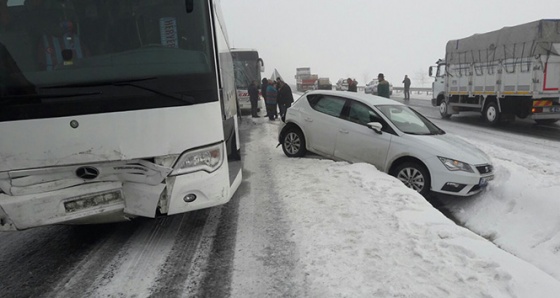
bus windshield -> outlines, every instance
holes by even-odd
[[[0,121],[32,119],[187,105],[218,101],[217,82],[211,34],[208,2],[203,0],[136,0],[114,1],[76,0],[9,0],[4,8],[8,16],[0,24]]]

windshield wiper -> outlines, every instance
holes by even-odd
[[[180,97],[160,91],[156,89],[151,88],[135,84],[133,83],[152,80],[157,79],[157,77],[147,77],[143,78],[122,80],[114,80],[91,82],[60,85],[54,86],[42,87],[42,89],[63,88],[74,88],[87,87],[110,86],[117,86],[115,87],[129,86],[133,87],[154,93],[159,95],[186,103],[190,104],[194,104],[196,101],[194,97],[182,95],[182,93]]]

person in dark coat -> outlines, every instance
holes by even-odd
[[[279,79],[278,82],[279,86],[278,88],[277,101],[279,106],[281,119],[284,120],[288,107],[290,107],[294,100],[293,98],[293,94],[291,89],[290,86],[283,81]]]
[[[406,74],[405,77],[403,81],[404,87],[404,100],[410,100],[410,89],[411,81]]]
[[[357,92],[357,82],[354,80],[350,78],[347,79],[348,87],[348,91],[353,92]]]
[[[275,116],[277,109],[277,90],[272,80],[269,80],[269,82],[266,91],[266,97],[265,101],[266,105],[267,113],[269,120],[275,120]]]
[[[250,85],[249,86],[248,91],[250,100],[251,108],[251,113],[253,118],[257,118],[259,117],[257,113],[259,97],[259,93],[256,81],[252,81]]]
[[[381,73],[379,73],[378,78],[377,95],[383,97],[390,98],[390,87],[389,82],[384,79],[384,75]]]

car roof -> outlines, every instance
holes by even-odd
[[[343,97],[348,98],[364,103],[374,105],[405,105],[397,101],[387,98],[369,94],[354,92],[342,91],[318,90],[314,90],[306,93],[306,95],[319,94],[329,95]]]

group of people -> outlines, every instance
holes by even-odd
[[[278,114],[283,119],[285,119],[285,115],[288,108],[294,102],[292,91],[289,85],[284,82],[280,77],[275,80],[263,78],[260,88],[263,99],[264,99],[267,113],[265,117],[268,117],[271,122],[278,118]],[[259,99],[259,89],[255,80],[250,84],[248,92],[251,104],[251,113],[253,118],[258,118],[257,108]]]

